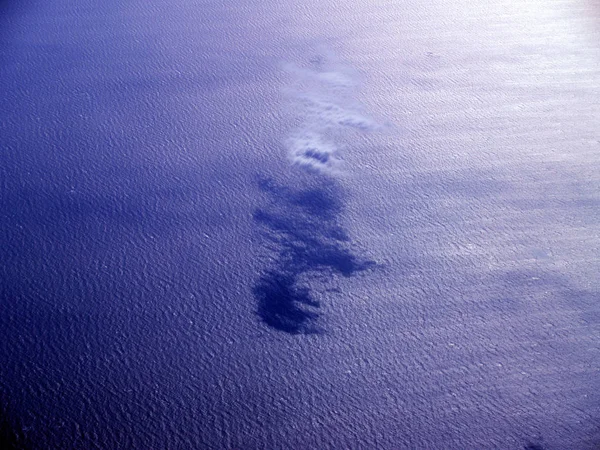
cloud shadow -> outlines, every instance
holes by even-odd
[[[272,265],[260,276],[253,289],[253,293],[258,305],[257,313],[263,322],[273,328],[290,334],[307,334],[320,332],[316,322],[320,305],[311,293],[310,280],[324,280],[336,275],[348,277],[377,266],[375,262],[361,257],[354,252],[348,234],[339,223],[339,215],[343,208],[343,192],[335,181],[326,177],[317,177],[315,184],[303,189],[294,189],[280,185],[269,179],[259,180],[259,189],[268,195],[270,202],[266,207],[255,210],[253,219],[261,228],[277,254]]]

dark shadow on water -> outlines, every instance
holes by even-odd
[[[524,446],[524,450],[544,450],[544,447],[540,445],[529,442]]]
[[[25,441],[23,434],[20,430],[20,426],[13,420],[12,420],[7,407],[5,406],[4,401],[1,401],[0,406],[0,449],[5,450],[25,450],[31,448]]]
[[[269,179],[259,181],[259,188],[268,195],[270,202],[266,207],[256,210],[253,217],[255,221],[264,231],[268,240],[272,243],[277,254],[272,266],[264,272],[254,286],[253,293],[258,303],[258,315],[264,323],[278,330],[294,334],[319,333],[317,323],[319,304],[312,296],[306,280],[321,280],[337,274],[348,277],[374,267],[376,263],[361,257],[353,252],[348,234],[339,224],[339,215],[343,208],[343,194],[340,188],[333,180],[323,177],[305,189],[294,189],[280,185]]]
[[[304,329],[309,322],[319,316],[316,312],[305,309],[309,307],[318,308],[319,304],[311,299],[308,289],[295,286],[296,281],[293,274],[289,275],[275,271],[269,271],[261,278],[254,288],[254,294],[258,301],[258,314],[266,324],[274,328],[291,333],[297,333]]]

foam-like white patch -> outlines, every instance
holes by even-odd
[[[331,71],[329,72],[323,72],[318,74],[317,76],[319,80],[338,87],[345,87],[347,88],[356,86],[357,84],[354,80],[347,75],[341,72]]]
[[[301,119],[301,125],[285,140],[290,159],[293,163],[309,170],[327,174],[339,174],[341,162],[338,153],[339,141],[345,141],[344,130],[352,129],[363,132],[381,129],[380,125],[370,117],[360,112],[360,106],[354,99],[355,90],[358,85],[356,74],[336,61],[335,57],[319,57],[311,61],[313,67],[305,67],[290,63],[283,65],[284,69],[292,78],[291,83],[285,90],[294,113]],[[336,142],[325,139],[324,136],[335,137]]]
[[[333,102],[314,96],[304,96],[301,100],[308,120],[312,120],[324,126],[338,126],[349,127],[365,131],[370,131],[377,128],[377,123],[372,119],[355,110],[343,107]]]
[[[321,71],[308,69],[300,67],[294,64],[289,63],[283,65],[284,69],[291,74],[297,79],[325,84],[330,88],[351,88],[357,86],[358,83],[349,71],[339,70],[329,70]]]
[[[339,170],[340,161],[337,155],[337,149],[334,144],[323,139],[318,133],[303,131],[299,131],[288,138],[286,142],[290,157],[293,163],[301,166],[307,169],[330,174],[334,173]]]

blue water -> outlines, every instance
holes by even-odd
[[[306,449],[310,448],[453,449],[596,449],[600,443],[600,7],[588,0],[451,2],[342,2],[306,0],[297,3],[233,1],[0,0],[0,445],[36,449]]]

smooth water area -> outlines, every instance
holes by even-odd
[[[0,444],[33,449],[318,449],[594,449],[600,446],[600,9],[592,0],[518,1],[334,1],[87,0],[0,0]]]

